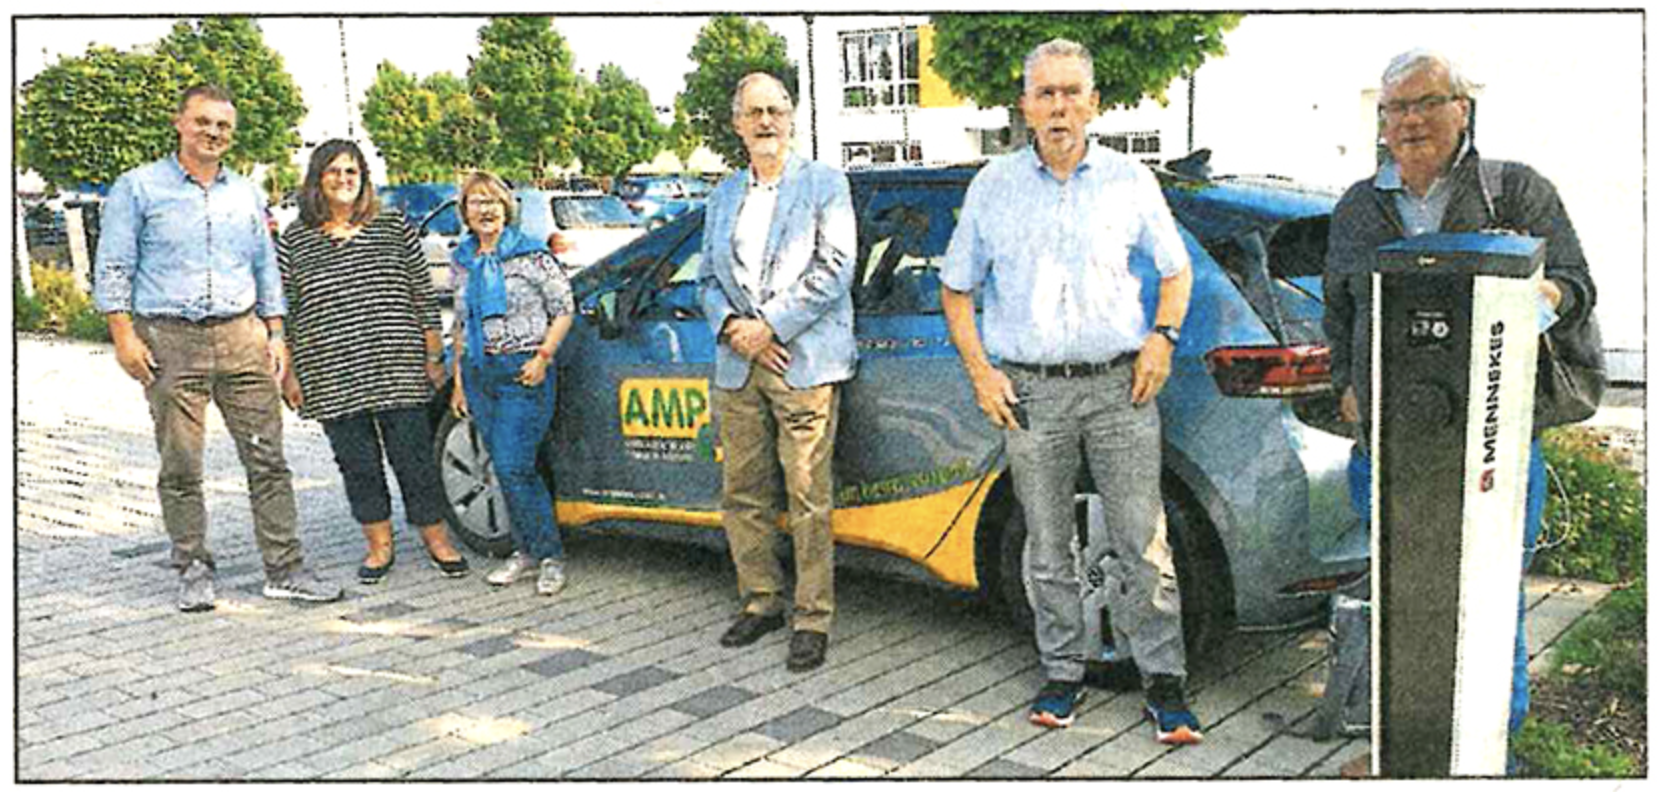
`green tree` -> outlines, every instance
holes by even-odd
[[[441,118],[440,100],[433,92],[387,60],[377,66],[376,79],[366,92],[364,102],[360,105],[365,129],[386,166],[387,172],[384,176],[388,183],[396,184],[425,180],[432,170],[433,158],[428,146],[429,136]]]
[[[259,26],[247,17],[203,17],[198,23],[179,22],[158,45],[159,53],[191,66],[199,82],[210,82],[229,90],[238,109],[235,142],[225,160],[239,172],[248,173],[256,163],[276,164],[290,160],[301,144],[298,128],[307,111],[296,83],[285,69],[282,57],[265,45]]]
[[[195,78],[190,68],[162,55],[119,52],[109,47],[97,46],[78,57],[64,57],[24,85],[16,121],[18,164],[39,174],[46,182],[64,190],[84,182],[110,186],[122,172],[158,158],[177,147],[177,135],[172,125],[178,96]]]
[[[1008,106],[1017,141],[1024,140],[1025,121],[1016,108],[1022,91],[1023,58],[1040,43],[1059,36],[1079,43],[1090,51],[1103,109],[1136,105],[1146,96],[1165,103],[1165,90],[1174,78],[1194,71],[1209,57],[1225,54],[1222,34],[1238,25],[1242,15],[1221,13],[1010,13],[1006,14],[943,14],[932,17],[936,33],[932,66],[957,92],[983,107]]]
[[[432,158],[433,166],[427,178],[433,181],[455,181],[459,171],[474,169],[497,169],[497,159],[502,146],[502,135],[495,119],[481,111],[472,97],[466,93],[444,92],[441,99],[441,119],[428,133],[427,146]]]
[[[562,36],[553,28],[551,18],[543,16],[495,17],[478,32],[480,54],[471,63],[468,76],[479,109],[492,118],[500,131],[499,166],[509,175],[543,179],[550,167],[570,164],[574,157],[573,145],[580,123],[581,99],[579,82],[573,67],[573,56]]]
[[[701,136],[693,127],[681,96],[677,96],[674,102],[674,120],[666,133],[667,145],[681,162],[683,167],[703,141]]]
[[[786,40],[763,24],[732,15],[720,15],[712,18],[700,31],[690,55],[697,68],[685,76],[685,88],[681,96],[692,127],[708,147],[732,164],[747,162],[747,153],[732,127],[731,102],[733,92],[739,80],[748,73],[759,71],[773,74],[783,82],[796,104],[800,105],[797,66],[787,57]]]
[[[615,65],[605,64],[599,69],[597,82],[586,91],[587,127],[577,141],[577,151],[586,174],[619,177],[638,163],[651,161],[663,148],[665,129],[658,120],[647,90]]]

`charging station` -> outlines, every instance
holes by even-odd
[[[1540,319],[1538,290],[1544,256],[1544,242],[1511,234],[1422,234],[1380,247],[1373,299],[1372,502],[1374,611],[1374,771],[1388,778],[1504,775],[1516,615]]]

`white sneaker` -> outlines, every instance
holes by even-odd
[[[504,586],[511,585],[535,566],[535,562],[528,557],[518,552],[514,552],[504,563],[489,573],[485,579],[487,583],[493,586]]]
[[[536,585],[538,594],[546,596],[555,595],[563,589],[566,583],[562,560],[550,558],[541,561],[539,574]]]

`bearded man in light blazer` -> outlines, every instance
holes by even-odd
[[[832,459],[839,403],[838,384],[854,377],[857,362],[851,294],[856,227],[846,175],[831,166],[803,159],[790,151],[793,104],[781,80],[759,71],[741,79],[733,95],[733,123],[748,152],[750,166],[723,180],[707,201],[699,282],[704,313],[717,339],[714,405],[723,452],[723,521],[742,599],[739,615],[719,639],[724,647],[746,646],[785,625],[784,573],[774,550],[780,505],[787,503],[785,527],[793,539],[795,575],[791,640],[786,665],[791,671],[806,671],[823,664],[833,612]]]

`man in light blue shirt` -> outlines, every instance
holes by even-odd
[[[106,314],[119,366],[144,386],[155,425],[160,464],[158,490],[164,521],[173,544],[172,561],[181,578],[179,608],[190,613],[214,608],[214,561],[206,546],[207,516],[202,488],[203,446],[207,402],[217,403],[247,472],[255,533],[266,571],[265,597],[326,602],[340,597],[340,587],[318,580],[303,564],[291,478],[282,450],[282,419],[278,385],[289,356],[283,341],[283,290],[262,197],[251,184],[221,164],[233,138],[237,115],[229,95],[216,86],[200,85],[185,91],[173,124],[179,136],[178,152],[123,174],[113,186],[103,210],[96,266],[95,304]]]
[[[1108,592],[1116,649],[1134,659],[1147,687],[1147,709],[1160,742],[1175,744],[1199,742],[1200,727],[1185,701],[1185,662],[1178,592],[1160,491],[1160,427],[1155,398],[1167,378],[1192,286],[1186,249],[1155,178],[1145,167],[1121,155],[1089,145],[1084,130],[1099,106],[1090,55],[1080,44],[1058,39],[1039,45],[1026,58],[1021,109],[1035,136],[1035,145],[991,162],[972,181],[941,272],[943,306],[948,326],[983,413],[1006,432],[1006,454],[1027,529],[1025,561],[1039,654],[1047,680],[1029,711],[1032,722],[1049,727],[1068,727],[1083,696],[1082,680],[1091,647],[1085,646],[1082,592],[1073,557],[1075,484],[1082,447],[1106,509],[1109,553],[1116,557],[1123,585]],[[1158,306],[1149,328],[1129,261],[1146,256],[1161,276]],[[972,291],[984,293],[984,344],[976,327]]]

